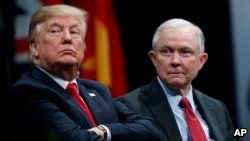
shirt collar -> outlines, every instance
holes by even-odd
[[[76,78],[71,81],[72,82],[66,81],[58,77],[51,73],[40,67],[36,65],[36,67],[37,67],[46,74],[50,77],[57,83],[62,87],[65,89],[67,88],[68,83],[75,83],[78,87],[76,80]]]
[[[183,97],[179,94],[171,90],[160,80],[159,76],[157,76],[157,79],[166,96],[171,108],[173,111],[177,109],[175,108],[178,108],[179,103],[182,98]],[[195,106],[193,98],[192,86],[191,86],[189,91],[187,95],[185,96],[188,100],[193,110],[194,108],[195,110]]]

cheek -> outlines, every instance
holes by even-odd
[[[78,51],[78,53],[81,59],[84,57],[84,50],[82,49]]]
[[[167,60],[160,60],[156,61],[156,67],[158,72],[164,74],[162,73],[167,73],[168,72],[169,64]]]
[[[52,44],[47,44],[45,43],[42,47],[41,45],[42,49],[42,52],[43,54],[48,56],[55,55],[56,55],[57,51],[57,49],[53,46],[50,45]]]
[[[158,67],[160,68],[164,68],[167,69],[167,68],[169,64],[169,63],[168,59],[164,58],[159,58],[156,62]]]
[[[186,67],[188,67],[189,73],[191,76],[191,77],[195,77],[198,73],[200,65],[199,62],[196,61],[196,62],[189,63]]]
[[[197,70],[199,70],[199,69],[201,65],[200,61],[196,60],[194,61],[192,61],[190,65],[192,64],[193,68]]]
[[[84,56],[85,49],[84,48],[82,45],[83,44],[79,44],[77,49],[77,53],[79,58],[83,58]]]
[[[52,50],[54,49],[49,47],[44,46],[43,50],[41,52],[40,56],[45,59],[46,57],[48,61],[49,59],[51,61],[56,59],[57,58],[56,55],[56,51]]]
[[[41,46],[45,48],[46,48],[46,49],[49,53],[49,50],[54,50],[54,47],[59,43],[58,39],[52,39],[45,35],[45,37],[40,39],[39,43],[40,45]]]
[[[48,56],[48,57],[52,56],[56,56],[56,55],[58,51],[58,49],[56,43],[57,45],[57,41],[46,40],[42,40],[39,45],[40,50],[40,54],[44,56]]]

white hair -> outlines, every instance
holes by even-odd
[[[201,29],[196,25],[186,20],[178,18],[173,18],[175,19],[171,19],[166,21],[159,26],[156,30],[154,34],[152,42],[152,46],[153,50],[155,50],[158,39],[159,41],[160,34],[164,29],[171,28],[176,28],[180,27],[189,26],[193,27],[195,35],[196,35],[199,42],[200,53],[203,53],[205,50],[205,38],[203,33]]]

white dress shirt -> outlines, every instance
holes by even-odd
[[[176,121],[181,135],[183,141],[191,141],[191,139],[187,123],[185,118],[185,114],[181,107],[180,108],[179,103],[182,98],[182,96],[181,95],[174,92],[168,88],[163,83],[160,79],[161,78],[157,77],[158,81],[164,92],[166,96],[172,110]],[[209,133],[208,125],[207,124],[202,118],[200,114],[197,109],[197,107],[194,102],[193,98],[192,87],[191,87],[186,97],[188,100],[195,114],[200,122],[208,140],[210,140]]]

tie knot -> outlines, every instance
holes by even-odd
[[[78,94],[78,89],[76,84],[74,83],[68,83],[67,88],[66,89],[67,93],[75,95],[76,94]]]
[[[187,98],[182,98],[179,104],[182,108],[191,108],[190,105],[190,104]]]

